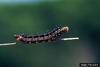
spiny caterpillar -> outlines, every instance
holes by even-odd
[[[53,29],[53,31],[47,33],[42,35],[35,35],[31,36],[23,35],[15,35],[16,40],[19,41],[30,44],[33,43],[38,43],[45,42],[49,42],[57,40],[61,35],[67,32],[68,32],[69,28],[66,26],[64,27],[57,27]]]

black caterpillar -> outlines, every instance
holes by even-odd
[[[31,36],[23,35],[15,35],[16,40],[19,41],[30,44],[33,43],[38,43],[45,42],[49,42],[57,40],[62,34],[68,32],[68,27],[67,26],[65,27],[57,27],[53,29],[53,31],[47,33],[42,35],[35,35]]]

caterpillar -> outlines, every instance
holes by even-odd
[[[45,34],[39,35],[34,35],[30,36],[26,35],[14,35],[17,41],[20,41],[28,44],[35,43],[48,42],[55,41],[61,37],[61,35],[67,32],[68,32],[69,28],[66,26],[64,27],[57,27],[52,30],[52,31]]]

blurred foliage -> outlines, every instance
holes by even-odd
[[[50,30],[57,25],[58,26],[69,26],[70,30],[69,31],[64,37],[72,37],[79,36],[80,38],[80,40],[70,41],[59,41],[48,43],[32,44],[32,45],[20,43],[18,41],[17,45],[9,46],[1,46],[0,49],[0,67],[79,67],[79,63],[85,62],[100,62],[100,55],[99,51],[100,45],[99,46],[100,36],[100,30],[99,32],[100,26],[100,1],[98,0],[64,0],[66,1],[52,2],[45,2],[33,4],[29,4],[9,5],[1,5],[0,8],[0,43],[9,42],[13,42],[15,41],[14,34],[21,34],[23,33],[28,34],[32,34],[36,35],[37,34],[41,34]]]

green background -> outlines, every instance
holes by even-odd
[[[19,42],[18,41],[16,45],[6,46],[0,46],[0,67],[79,67],[79,64],[82,63],[99,63],[100,61],[100,52],[99,54],[100,48],[100,42],[99,44],[100,38],[100,1],[98,0],[64,0],[66,1],[61,1],[47,2],[49,1],[44,2],[23,4],[4,4],[0,5],[0,43],[14,42],[16,41],[13,35],[16,34],[23,34],[23,33],[31,35],[42,34],[48,32],[48,31],[53,29],[56,25],[59,26],[68,26],[69,28],[69,32],[64,35],[64,37],[77,37],[81,38],[79,40],[67,41],[58,41],[47,43],[28,44],[24,44]]]

